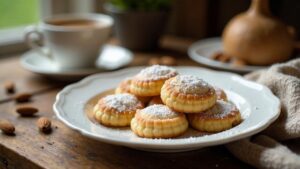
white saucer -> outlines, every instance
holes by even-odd
[[[280,109],[280,103],[278,98],[266,87],[257,83],[249,81],[238,75],[231,73],[214,71],[197,67],[184,67],[180,66],[176,68],[180,74],[196,75],[204,79],[208,82],[224,89],[229,100],[231,101],[240,109],[243,120],[241,124],[225,131],[209,135],[198,132],[190,128],[185,134],[177,138],[169,139],[150,139],[137,137],[129,128],[112,128],[97,124],[90,120],[85,111],[86,107],[95,106],[88,103],[91,98],[98,94],[114,88],[126,77],[131,77],[139,72],[144,67],[139,67],[129,68],[118,71],[92,75],[78,82],[68,86],[58,93],[53,108],[57,117],[69,127],[78,131],[83,135],[106,143],[120,145],[147,151],[166,152],[176,152],[193,150],[215,145],[223,144],[251,136],[263,130],[276,120],[279,115]]]
[[[235,67],[230,64],[217,61],[214,60],[210,58],[215,52],[219,52],[223,50],[223,48],[221,38],[217,37],[213,38],[210,38],[201,40],[191,45],[188,50],[188,54],[190,58],[199,63],[207,66],[224,70],[241,73],[246,73],[257,70],[266,68],[268,67],[262,66],[248,66],[246,65],[242,67]]]
[[[32,50],[22,55],[21,60],[21,65],[26,69],[32,72],[58,80],[68,81],[69,80],[76,80],[91,74],[98,72],[115,70],[125,66],[129,64],[133,59],[133,53],[130,51],[122,47],[109,45],[105,45],[102,52],[95,64],[96,66],[92,68],[79,69],[73,70],[62,70],[58,68],[55,64],[44,56],[42,56],[38,53]]]

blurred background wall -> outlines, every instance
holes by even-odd
[[[249,7],[251,0],[173,0],[173,6],[170,18],[166,32],[170,34],[196,39],[214,36],[220,36],[225,25],[232,17],[241,12],[245,11]],[[51,5],[51,8],[40,8],[49,10],[42,11],[42,17],[50,15],[54,13],[79,12],[103,12],[103,5],[106,0],[64,0],[63,3],[59,0],[42,0],[41,6]],[[287,24],[291,25],[297,30],[295,31],[300,32],[300,0],[270,0],[270,7],[273,14]],[[298,33],[296,38],[300,37]],[[76,1],[80,3],[73,3]]]
[[[229,20],[235,15],[248,9],[251,1],[249,0],[174,0],[173,10],[170,22],[168,28],[168,32],[171,33],[182,36],[185,36],[198,39],[199,38],[214,36],[220,36],[224,27]],[[292,25],[298,32],[297,37],[299,40],[300,28],[300,0],[270,0],[270,7],[273,14],[288,25]]]

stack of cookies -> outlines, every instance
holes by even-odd
[[[222,89],[212,86],[197,76],[189,75],[181,75],[173,68],[165,66],[154,65],[141,70],[138,74],[133,77],[128,78],[121,82],[115,91],[116,94],[101,98],[94,108],[95,119],[100,123],[107,126],[117,127],[130,126],[133,132],[140,137],[151,138],[169,138],[176,137],[183,134],[187,130],[189,125],[195,129],[204,132],[220,132],[231,128],[241,122],[241,116],[239,111],[234,104],[228,102],[226,94]]]

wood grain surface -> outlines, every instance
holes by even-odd
[[[0,133],[0,168],[23,168],[27,169],[44,168],[56,169],[93,168],[114,169],[125,168],[136,169],[145,168],[153,168],[161,169],[170,168],[250,168],[251,167],[236,159],[222,146],[218,146],[182,153],[151,153],[103,143],[83,136],[77,132],[69,128],[57,119],[54,114],[52,107],[56,94],[67,84],[49,80],[36,75],[25,70],[19,65],[19,55],[15,57],[0,60],[0,79],[1,85],[5,80],[10,80],[16,83],[17,87],[17,92],[28,92],[33,93],[32,101],[25,104],[39,108],[39,113],[33,117],[20,117],[15,111],[16,107],[23,105],[15,103],[13,100],[6,100],[12,96],[6,94],[1,87],[0,100],[5,101],[0,103],[0,119],[7,119],[14,123],[16,127],[16,132],[15,136],[7,136]],[[175,57],[179,65],[199,65],[187,58],[183,48],[176,50],[176,45],[181,46],[187,46],[191,41],[187,40],[169,39],[172,43],[167,40],[163,44],[164,48],[158,51],[150,53],[136,53],[134,62],[129,66],[140,65],[145,65],[150,58],[154,56],[170,55]],[[52,120],[53,128],[52,133],[48,134],[43,134],[39,132],[36,124],[37,118],[43,116]]]
[[[37,168],[41,167],[50,168],[115,168],[191,168],[211,168],[216,167],[235,168],[246,167],[246,165],[238,161],[231,156],[223,146],[208,148],[190,152],[169,154],[159,153],[152,153],[135,150],[123,147],[106,144],[82,136],[77,132],[70,129],[56,119],[52,110],[52,106],[56,93],[60,90],[52,90],[34,97],[31,105],[37,107],[41,110],[36,117],[28,117],[26,118],[18,116],[14,111],[15,103],[11,102],[0,105],[1,114],[1,118],[10,119],[16,126],[16,136],[10,136],[0,135],[1,142],[0,147],[1,159],[0,164],[9,168]],[[39,116],[45,116],[52,119],[53,126],[53,130],[51,134],[46,135],[39,132],[35,124]]]

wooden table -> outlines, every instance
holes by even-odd
[[[124,147],[106,144],[83,136],[77,132],[69,128],[57,119],[53,113],[52,106],[56,95],[66,84],[46,79],[27,71],[23,69],[19,63],[19,55],[0,60],[0,82],[2,83],[8,80],[16,83],[17,92],[29,92],[33,94],[33,98],[31,102],[26,104],[32,105],[40,109],[38,116],[29,118],[19,117],[15,112],[15,107],[21,105],[16,103],[11,99],[12,95],[7,95],[2,87],[0,90],[0,119],[8,119],[14,123],[16,127],[16,136],[7,136],[0,133],[0,168],[28,168],[32,169],[37,168],[68,168],[72,169],[76,168],[102,168],[107,169],[130,168],[134,169],[145,168],[154,168],[158,169],[173,168],[248,168],[251,167],[239,161],[228,152],[224,146],[217,146],[184,153],[153,153],[140,151]],[[156,52],[148,53],[135,52],[136,58],[130,66],[141,65],[145,65],[150,57],[157,56],[168,55],[175,56],[179,65],[200,65],[190,60],[186,54],[186,49],[193,41],[169,37],[164,39],[163,44],[163,49]],[[53,127],[53,132],[47,135],[39,133],[35,124],[39,116],[45,116],[52,119]]]

